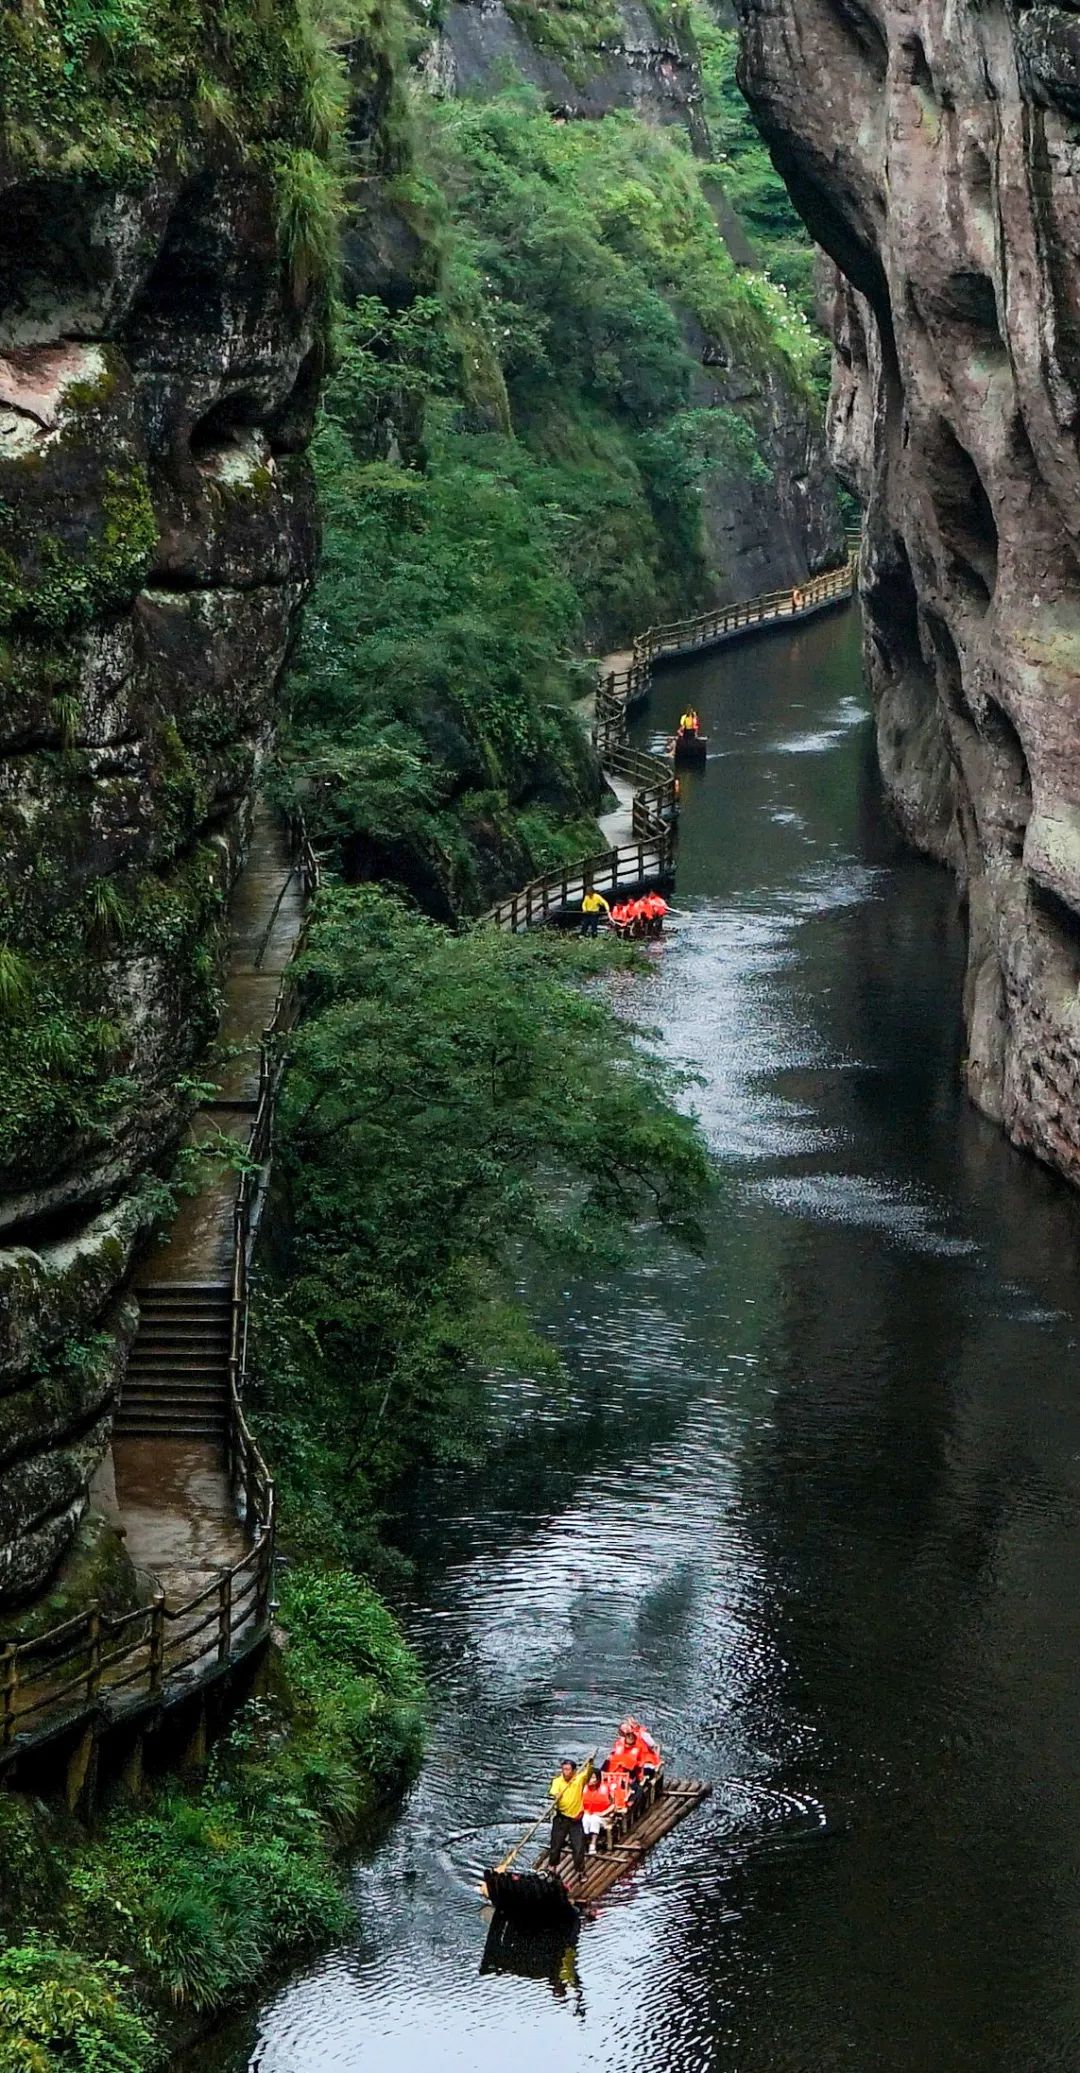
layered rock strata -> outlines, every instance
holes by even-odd
[[[305,447],[322,366],[322,303],[295,197],[320,174],[306,113],[305,22],[290,4],[263,26],[241,22],[230,2],[201,50],[166,9],[147,10],[142,38],[112,43],[52,0],[10,9],[0,32],[5,127],[0,135],[0,1275],[0,1605],[38,1590],[69,1546],[107,1440],[133,1317],[118,1291],[156,1200],[144,1181],[176,1142],[188,1098],[183,1079],[215,1028],[217,926],[242,854],[253,787],[272,727],[279,678],[314,560],[317,529]]]
[[[966,1075],[974,1100],[1014,1138],[1074,1180],[1080,1179],[1080,354],[1080,19],[1072,7],[989,0],[963,8],[938,0],[741,0],[744,86],[797,207],[837,266],[833,443],[838,462],[867,505],[863,574],[868,662],[885,786],[909,835],[960,873],[970,917]]]

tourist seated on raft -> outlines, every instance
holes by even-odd
[[[657,1770],[661,1767],[661,1755],[657,1744],[649,1732],[633,1716],[627,1716],[620,1724],[618,1735],[605,1765],[605,1770],[631,1772]]]
[[[596,1853],[599,1840],[611,1830],[614,1819],[614,1803],[611,1785],[603,1775],[597,1773],[584,1789],[582,1822],[590,1856]]]
[[[667,903],[658,892],[651,892],[645,896],[641,903],[647,934],[654,938],[662,935],[664,920],[669,910]]]
[[[610,914],[610,921],[618,936],[623,937],[629,933],[631,920],[630,902],[620,901],[611,907]]]
[[[616,1814],[628,1812],[639,1796],[646,1781],[657,1776],[662,1768],[662,1760],[659,1748],[651,1734],[629,1715],[620,1725],[619,1732],[610,1754],[602,1767],[602,1774],[611,1785],[613,1808]]]

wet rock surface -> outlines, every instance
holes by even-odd
[[[1071,7],[988,4],[961,10],[927,0],[742,0],[743,79],[779,168],[811,230],[836,263],[833,443],[839,465],[868,506],[862,576],[884,782],[909,835],[958,871],[969,901],[966,1074],[973,1098],[1020,1144],[1080,1180],[1080,731],[1080,459],[1080,206],[1077,202],[1080,17]]]
[[[665,20],[641,0],[620,0],[610,10],[610,24],[601,22],[586,51],[561,55],[536,33],[535,6],[508,6],[504,0],[450,0],[428,62],[429,75],[441,90],[460,94],[490,83],[500,72],[517,74],[539,89],[559,113],[593,119],[621,108],[632,108],[662,122],[690,123],[698,138],[705,136],[700,111],[701,94],[693,45],[677,24]]]

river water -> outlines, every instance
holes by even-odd
[[[575,1377],[568,1402],[507,1394],[505,1443],[492,1466],[427,1490],[409,1532],[418,1575],[405,1615],[436,1694],[429,1759],[399,1822],[354,1876],[360,1926],[349,1943],[309,1963],[203,2056],[220,2073],[380,2072],[647,2073],[1075,2073],[1080,2063],[1080,1781],[1077,1662],[1080,1639],[1080,1395],[1076,1373],[1078,1204],[969,1111],[958,1086],[963,939],[952,883],[901,846],[881,813],[853,611],[739,646],[660,679],[638,738],[660,737],[693,697],[711,739],[708,770],[685,781],[678,900],[685,916],[634,1003],[705,1076],[695,1095],[723,1171],[705,1259],[656,1257],[600,1286],[557,1286],[546,1305]],[[585,1927],[577,1947],[522,1952],[511,1970],[484,1969],[486,1922],[474,1890],[480,1867],[539,1802],[557,1757],[604,1741],[628,1704],[660,1733],[673,1771],[713,1779],[716,1794]]]

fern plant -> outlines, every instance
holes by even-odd
[[[0,1018],[13,1019],[28,1007],[32,998],[34,974],[30,961],[9,946],[0,944]]]

